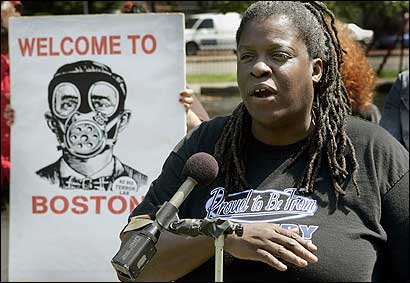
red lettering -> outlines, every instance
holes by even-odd
[[[108,208],[111,213],[115,214],[119,214],[124,213],[125,209],[126,211],[127,203],[124,197],[119,195],[116,196],[112,197],[111,197],[108,202]],[[118,199],[120,200],[122,205],[120,209],[116,211],[113,205],[114,200],[115,200]]]
[[[131,213],[140,203],[144,198],[142,195],[140,202],[135,196],[128,196],[116,195],[108,197],[106,196],[75,196],[71,199],[61,195],[56,195],[58,196],[51,197],[49,202],[47,196],[32,196],[32,214],[41,214],[52,213],[58,215],[66,214],[70,212],[76,215],[80,215],[89,213],[101,214],[104,208],[104,214],[108,213],[113,214],[120,214],[127,213],[128,209]],[[102,202],[108,198],[108,202]],[[94,199],[94,203],[90,201]]]
[[[47,52],[45,50],[43,53],[42,49],[46,49],[47,47],[47,43],[46,45],[47,39],[48,38],[37,38],[37,55],[40,56],[47,56]]]
[[[24,43],[23,43],[21,38],[18,38],[18,41],[21,53],[23,57],[26,56],[26,52],[28,52],[28,56],[32,56],[34,46],[35,42],[35,40],[36,39],[32,38],[30,43],[28,38],[24,38]]]
[[[35,214],[43,214],[47,212],[47,208],[46,204],[47,202],[47,198],[43,196],[32,196],[32,213]]]
[[[53,48],[53,39],[51,36],[49,39],[49,52],[50,56],[58,56],[59,54],[59,52],[54,51]]]
[[[110,54],[112,55],[121,54],[121,50],[114,50],[115,47],[119,47],[120,46],[120,42],[117,40],[120,40],[120,36],[111,36],[109,37],[110,41]]]
[[[61,42],[60,46],[61,52],[62,50],[63,55],[68,56],[72,54],[73,53],[73,49],[72,48],[68,51],[66,51],[65,46],[66,45],[64,45],[66,41],[70,41],[68,42],[73,43],[73,39],[70,37],[64,37]]]
[[[140,37],[139,35],[128,35],[127,38],[131,40],[132,44],[132,54],[136,54],[137,50],[137,39],[141,38]]]
[[[131,196],[130,199],[130,212],[132,212],[135,208],[135,207],[139,205],[139,202],[135,196]]]
[[[101,212],[101,200],[104,200],[108,197],[104,196],[91,196],[90,199],[95,200],[96,200],[96,211],[95,209],[96,214],[100,214]]]
[[[69,205],[67,198],[63,196],[59,195],[58,196],[54,196],[50,201],[50,210],[56,214],[61,214],[65,213],[68,209]],[[63,202],[63,206],[61,210],[58,210],[56,204],[56,203],[59,199],[60,200]]]
[[[107,38],[106,36],[102,36],[100,43],[101,44],[99,44],[96,36],[92,36],[92,40],[91,44],[92,48],[92,53],[93,55],[97,54],[99,55],[103,54],[107,54]]]
[[[151,34],[148,34],[144,36],[142,40],[142,48],[144,52],[144,53],[148,54],[152,54],[156,49],[156,41],[155,37]],[[152,43],[150,44],[152,45],[150,50],[148,50],[146,46],[146,42],[149,38],[150,39]]]
[[[77,206],[78,207],[82,208],[82,210],[78,210],[77,208],[72,208],[71,211],[76,214],[83,214],[88,212],[88,207],[86,203],[87,201],[87,198],[83,196],[75,196],[73,199],[73,205]],[[83,202],[79,202],[79,200],[83,201]],[[84,201],[85,203],[83,203]]]
[[[85,36],[81,36],[77,38],[75,42],[75,48],[76,52],[80,55],[86,55],[88,53],[89,47],[89,43],[86,37]],[[80,50],[80,45],[81,41],[84,41],[84,49],[82,50]]]

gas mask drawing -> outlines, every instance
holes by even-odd
[[[56,134],[60,149],[69,151],[72,154],[80,158],[92,158],[108,147],[112,147],[117,140],[118,132],[126,126],[130,117],[130,111],[124,110],[124,101],[125,85],[117,82],[110,76],[103,74],[94,74],[86,73],[81,76],[77,74],[75,77],[66,74],[54,78],[49,87],[49,103],[51,111],[45,114],[50,128]]]
[[[58,144],[57,148],[63,151],[64,160],[60,161],[76,170],[76,166],[68,164],[71,160],[76,160],[85,164],[92,159],[96,160],[101,153],[107,156],[106,160],[110,159],[109,155],[117,141],[118,135],[126,126],[131,116],[131,111],[124,109],[125,100],[127,93],[126,84],[121,76],[112,72],[108,66],[92,61],[81,61],[65,65],[59,68],[50,82],[48,89],[48,98],[49,110],[45,114],[48,126],[56,136]],[[91,179],[95,173],[84,169],[82,173],[87,179]],[[97,167],[93,162],[93,168]],[[114,157],[115,161],[120,162]],[[104,164],[99,165],[103,168]]]

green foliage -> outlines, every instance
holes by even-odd
[[[124,1],[22,1],[23,5],[23,13],[25,16],[40,15],[59,15],[80,14],[84,14],[87,9],[89,14],[109,13],[113,13],[114,10],[119,9],[123,5]]]
[[[384,34],[395,34],[400,31],[403,22],[402,19],[403,12],[409,11],[409,1],[324,1],[327,6],[333,11],[336,17],[344,22],[355,23],[361,27],[367,29],[371,29],[375,31],[375,36],[376,38]],[[256,1],[198,1],[197,6],[196,13],[213,12],[219,13],[232,12],[236,12],[243,13],[249,5]],[[167,1],[167,4],[177,8],[177,1]]]
[[[199,1],[200,5],[204,8],[209,10],[213,10],[217,12],[225,13],[228,12],[234,12],[243,13],[254,1]]]
[[[342,19],[353,21],[354,20],[358,23],[362,22],[366,17],[370,17],[374,13],[383,14],[387,17],[392,17],[403,11],[403,9],[409,11],[409,1],[344,1],[323,1],[336,15]]]
[[[395,34],[400,31],[403,23],[403,13],[409,11],[409,1],[331,1],[324,1],[330,10],[332,10],[336,17],[344,22],[350,22],[355,23],[362,27],[362,28],[374,30],[376,38],[384,34]]]
[[[345,22],[350,22],[355,23],[366,29],[371,29],[375,31],[375,37],[385,34],[395,34],[401,29],[402,23],[402,16],[404,11],[409,11],[409,1],[324,1],[329,8],[333,11],[337,18]],[[125,1],[22,1],[25,15],[50,15],[73,14],[83,14],[87,9],[89,14],[102,13],[111,13],[121,7]],[[181,1],[146,1],[148,6],[165,5],[172,7],[174,11],[192,13],[196,13],[213,12],[217,13],[236,12],[243,13],[249,5],[255,1],[189,1],[189,4],[181,5]],[[191,11],[180,11],[181,7],[189,5]]]

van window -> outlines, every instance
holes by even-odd
[[[191,29],[198,20],[199,19],[193,18],[187,18],[185,22],[185,28],[187,29]]]
[[[202,21],[198,28],[198,29],[207,28],[214,28],[214,24],[212,19],[206,19]]]

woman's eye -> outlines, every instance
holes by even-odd
[[[280,60],[286,60],[291,59],[291,56],[290,55],[285,53],[280,52],[278,53],[274,53],[273,52],[272,57]]]
[[[248,60],[252,58],[252,55],[250,54],[244,54],[240,56],[240,59],[243,60]]]

